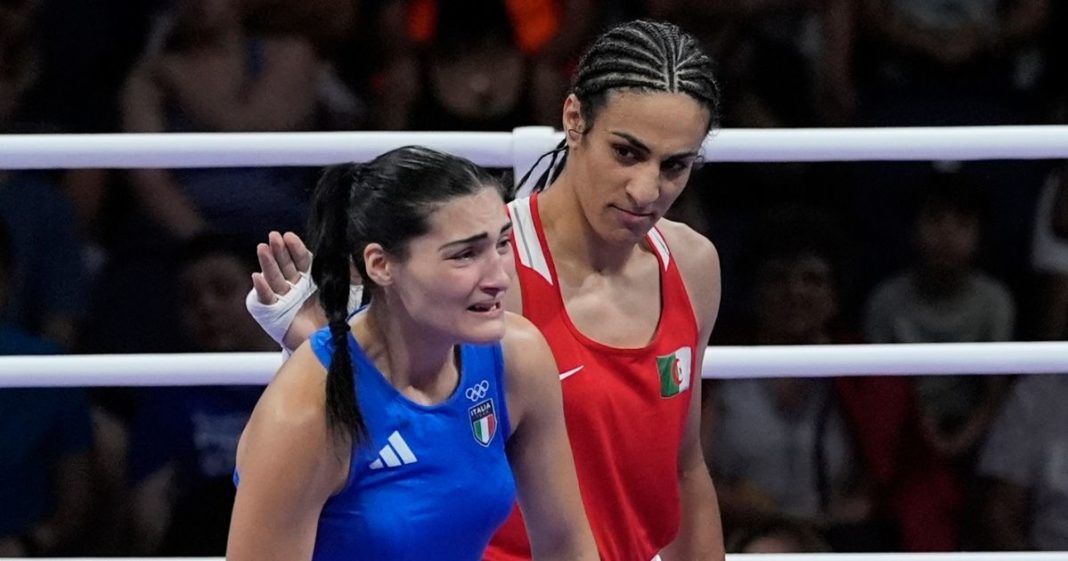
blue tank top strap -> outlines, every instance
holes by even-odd
[[[334,346],[329,328],[325,327],[314,332],[309,339],[310,346],[317,357],[324,367],[328,369],[332,361]]]
[[[507,390],[503,352],[500,342],[488,345],[461,345],[461,364],[464,374],[461,378],[461,384],[468,386],[479,383],[478,375],[484,378],[489,372],[493,379],[492,387],[498,402],[498,415],[502,435],[507,439],[511,434],[511,426],[507,408]],[[329,328],[321,328],[312,334],[309,340],[312,350],[325,368],[330,369],[334,347]],[[350,354],[354,361],[361,361],[362,353],[353,337],[349,336]],[[460,387],[456,391],[466,391],[468,387]],[[477,378],[464,379],[472,376]]]

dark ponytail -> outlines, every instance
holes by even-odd
[[[350,278],[350,263],[354,261],[351,251],[350,214],[353,192],[359,188],[363,166],[354,164],[330,166],[324,172],[316,188],[316,194],[310,217],[311,245],[314,253],[311,274],[318,287],[319,301],[327,317],[333,346],[333,352],[326,382],[326,407],[328,424],[335,435],[349,436],[355,446],[367,437],[367,429],[358,405],[354,381],[352,359],[349,349],[348,301]]]

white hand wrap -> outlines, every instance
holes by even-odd
[[[304,303],[316,293],[317,287],[308,273],[301,272],[297,283],[286,282],[292,288],[284,295],[276,295],[278,299],[272,304],[261,304],[253,288],[246,297],[246,307],[252,317],[270,337],[284,347],[283,340],[295,318]],[[350,284],[349,288],[348,311],[350,315],[360,307],[363,291],[363,285]]]
[[[292,287],[285,295],[277,295],[277,300],[272,304],[262,304],[257,297],[254,289],[250,291],[246,298],[246,308],[261,328],[279,344],[283,344],[285,335],[304,302],[314,294],[317,289],[309,274],[301,272],[299,281],[295,283],[286,282]]]

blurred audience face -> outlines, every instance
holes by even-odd
[[[757,314],[762,337],[773,343],[816,343],[828,335],[828,325],[837,312],[837,299],[834,284],[832,267],[827,259],[813,253],[806,253],[795,256],[769,258],[761,267],[757,290]]]
[[[179,280],[183,302],[181,317],[184,330],[193,346],[200,351],[213,352],[266,350],[272,348],[271,342],[264,335],[247,312],[244,304],[245,296],[251,285],[249,268],[238,258],[222,253],[206,255],[187,264],[180,275]]]
[[[917,243],[922,266],[928,270],[939,273],[957,273],[965,271],[970,267],[978,249],[979,237],[979,228],[978,217],[950,209],[927,209],[920,214],[916,228]]]

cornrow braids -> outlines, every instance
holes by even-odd
[[[600,35],[581,58],[572,83],[571,92],[580,102],[582,119],[588,132],[599,113],[608,102],[608,96],[612,91],[629,90],[644,93],[679,93],[689,95],[709,111],[711,117],[708,124],[709,130],[718,124],[721,99],[720,88],[714,77],[714,64],[694,37],[673,24],[647,20],[635,20],[615,27]],[[567,160],[566,144],[553,151],[553,161],[529,190],[541,191],[558,176]],[[526,193],[523,179],[517,189],[519,193]]]
[[[617,26],[599,37],[581,59],[572,86],[572,92],[585,104],[593,97],[618,89],[633,89],[648,92],[684,93],[693,97],[716,116],[720,102],[720,91],[713,75],[713,62],[703,51],[695,38],[673,24],[643,20],[637,20]]]

